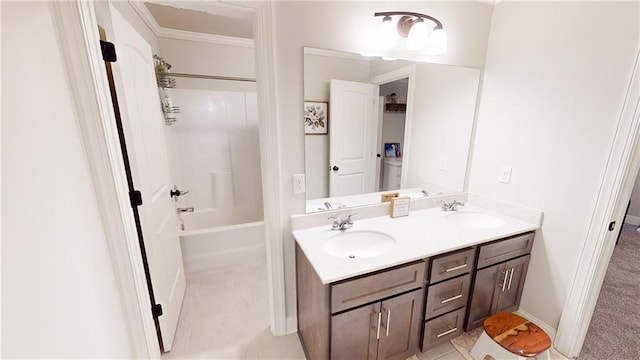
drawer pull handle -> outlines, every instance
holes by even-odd
[[[386,330],[386,334],[387,338],[389,336],[390,322],[390,312],[391,314],[390,310],[387,310],[387,319]]]
[[[457,294],[459,295],[456,295],[447,299],[441,301],[441,304],[444,304],[449,302],[452,301],[462,298],[463,295],[461,294]]]
[[[450,272],[462,269],[466,267],[467,267],[467,263],[464,263],[464,264],[450,268],[446,268],[445,271],[446,272]]]
[[[376,339],[380,340],[379,339],[380,337],[380,333],[381,319],[382,313],[380,312],[378,312],[377,329],[377,334]]]
[[[511,268],[510,275],[509,274],[509,279],[507,287],[507,289],[510,289],[512,282],[513,274],[515,269],[513,268]]]
[[[438,334],[437,337],[438,338],[442,337],[457,331],[457,327],[455,327],[451,329],[444,332]]]

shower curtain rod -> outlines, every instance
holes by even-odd
[[[201,79],[224,80],[233,81],[250,82],[256,82],[255,78],[230,77],[223,76],[205,75],[191,74],[179,73],[175,73],[157,73],[155,74],[171,77],[175,77],[196,78]]]

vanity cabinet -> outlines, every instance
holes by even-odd
[[[429,262],[429,285],[427,289],[427,294],[425,308],[425,323],[421,351],[425,351],[451,339],[463,332],[464,322],[469,296],[471,280],[471,272],[474,268],[476,248],[468,248],[462,250],[448,253],[431,258]]]
[[[296,243],[298,331],[308,359],[377,359],[404,360],[417,352],[422,323],[426,263],[421,260],[345,280],[323,285],[300,247]]]
[[[486,318],[500,311],[513,311],[518,309],[523,289],[535,232],[517,235],[445,253],[420,261],[415,261],[324,285],[297,242],[296,259],[298,333],[307,358],[315,360],[342,359],[406,359],[415,354],[419,347],[425,351],[481,325]]]
[[[331,359],[395,359],[404,360],[413,355],[417,347],[417,335],[420,331],[420,315],[423,301],[422,290],[418,289],[408,293],[331,316]]]
[[[494,314],[503,311],[510,312],[518,309],[527,272],[533,240],[535,233],[531,232],[480,246],[472,294],[466,328],[469,331],[482,325],[485,319]]]

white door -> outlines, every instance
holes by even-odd
[[[184,270],[178,233],[178,220],[175,208],[169,194],[171,184],[164,132],[164,125],[155,78],[152,48],[112,6],[111,13],[113,32],[109,41],[115,42],[117,59],[112,65],[119,107],[122,120],[134,185],[142,193],[143,204],[138,207],[155,302],[162,305],[163,314],[158,318],[165,352],[169,351],[172,346],[186,285]]]
[[[330,135],[329,143],[330,151],[330,197],[367,193],[375,191],[376,151],[377,125],[377,100],[378,86],[373,84],[339,80],[331,80],[330,95],[329,131]]]

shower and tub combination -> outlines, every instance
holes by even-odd
[[[169,97],[171,106],[179,105],[179,114],[171,114],[172,121],[165,128],[171,175],[181,191],[180,196],[174,196],[180,220],[180,236],[185,269],[187,273],[230,268],[265,261],[266,256],[264,233],[259,147],[257,99],[255,91],[220,91],[216,81],[198,79],[178,80],[178,85],[168,90],[163,88],[161,96]]]

